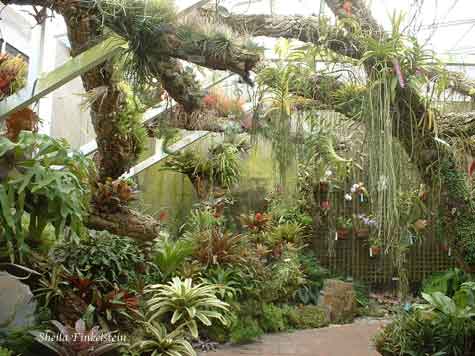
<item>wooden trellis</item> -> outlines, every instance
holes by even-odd
[[[316,237],[313,244],[318,261],[332,272],[345,277],[351,277],[355,280],[362,281],[369,285],[379,288],[385,288],[392,285],[397,277],[397,273],[394,268],[391,256],[381,254],[370,258],[369,249],[369,243],[367,239],[352,236],[347,240],[332,241],[333,247],[333,253],[329,255],[328,246],[328,239],[320,236]],[[436,272],[443,271],[456,266],[455,259],[448,255],[451,254],[434,238],[429,236],[422,241],[411,246],[407,255],[407,272],[409,281],[411,285],[418,285],[426,278],[430,275]]]

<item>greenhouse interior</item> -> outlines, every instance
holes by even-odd
[[[475,48],[471,41],[475,36],[474,2],[469,0],[2,0],[0,17],[0,356],[205,356],[475,356]]]

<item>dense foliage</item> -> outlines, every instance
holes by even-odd
[[[37,325],[31,330],[10,331],[0,342],[0,356],[12,356],[11,348],[23,345],[20,353],[31,356],[39,343],[59,355],[100,355],[122,346],[123,355],[196,356],[192,343],[204,341],[250,343],[265,333],[328,326],[330,314],[319,304],[322,287],[331,273],[320,266],[311,249],[318,238],[326,238],[330,256],[336,240],[363,238],[372,258],[384,252],[392,261],[401,297],[408,298],[409,284],[406,259],[409,249],[430,234],[429,224],[440,225],[444,241],[455,248],[457,261],[468,271],[475,263],[475,229],[473,192],[456,151],[456,139],[440,139],[434,102],[444,94],[449,82],[435,57],[402,31],[402,17],[392,17],[393,30],[381,38],[348,17],[336,24],[343,41],[350,32],[359,50],[343,61],[367,72],[362,80],[349,70],[319,69],[322,58],[342,63],[316,44],[297,48],[287,39],[277,42],[277,61],[258,70],[253,117],[245,113],[241,95],[232,100],[217,90],[210,90],[202,101],[191,69],[183,70],[174,57],[217,69],[230,69],[250,84],[249,72],[257,60],[258,48],[226,28],[194,16],[178,21],[175,8],[170,1],[104,0],[95,2],[81,1],[73,9],[92,12],[88,25],[97,22],[128,40],[127,54],[113,65],[119,67],[121,76],[87,93],[86,98],[96,111],[93,122],[98,134],[109,129],[103,120],[110,117],[112,134],[97,135],[103,167],[111,151],[114,178],[102,177],[97,182],[91,160],[72,150],[64,141],[35,133],[38,119],[30,108],[20,113],[29,119],[28,128],[7,120],[7,133],[0,137],[0,266],[22,267],[35,298]],[[262,135],[272,143],[272,157],[279,172],[279,187],[266,199],[261,197],[263,208],[228,217],[242,173],[241,161],[248,148],[247,142],[225,138],[201,154],[192,148],[178,154],[169,151],[166,144],[177,136],[175,130],[167,127],[154,133],[163,139],[164,152],[170,156],[162,167],[188,176],[199,199],[184,225],[175,229],[162,224],[160,234],[154,229],[156,240],[145,243],[86,228],[89,211],[122,219],[135,195],[133,181],[118,178],[145,149],[146,135],[142,120],[145,107],[136,96],[156,89],[155,100],[163,94],[162,86],[173,84],[190,89],[178,110],[184,113],[199,108],[230,122],[229,127]],[[457,269],[439,274],[424,282],[420,303],[405,306],[375,340],[382,355],[467,355],[475,353],[475,285],[470,274]],[[1,55],[0,60],[0,99],[23,86],[27,67],[20,59]],[[111,337],[119,332],[126,333],[129,343],[71,341],[71,335]],[[367,288],[354,282],[355,297],[362,307],[369,304]],[[45,341],[42,335],[53,335],[46,320],[56,327],[65,340]],[[287,175],[294,165],[297,169],[295,187]],[[102,104],[112,106],[114,113],[99,114]],[[110,93],[118,104],[102,101]],[[351,80],[344,81],[339,72],[350,73]],[[130,222],[127,217],[115,224],[123,226]],[[103,79],[111,74],[103,67]],[[328,24],[322,20],[322,31]]]
[[[401,311],[391,323],[376,337],[376,346],[383,355],[448,355],[459,356],[472,354],[475,350],[475,284],[471,282],[465,282],[460,284],[447,287],[447,274],[437,277],[433,277],[431,282],[426,285],[426,290],[431,289],[431,293],[422,293],[425,304],[416,304],[408,310]],[[439,285],[444,292],[436,291],[434,279],[440,279]]]
[[[66,224],[70,229],[71,238],[77,238],[81,235],[83,219],[88,210],[90,162],[87,158],[70,150],[65,141],[52,138],[48,136],[22,131],[15,143],[4,137],[0,137],[0,156],[3,174],[0,195],[1,212],[0,217],[2,233],[7,241],[6,245],[8,253],[12,262],[17,260],[22,261],[23,255],[28,251],[28,243],[38,244],[46,227],[50,224],[54,227],[57,238],[64,235]]]

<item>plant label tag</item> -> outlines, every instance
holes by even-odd
[[[372,248],[369,248],[369,253],[370,257],[373,257]]]
[[[335,241],[339,240],[338,239],[338,232],[335,232]]]
[[[451,249],[449,246],[448,252],[448,256],[451,257]]]

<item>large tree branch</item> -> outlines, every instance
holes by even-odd
[[[357,47],[348,32],[330,25],[328,19],[324,17],[310,16],[281,16],[259,15],[234,15],[220,18],[221,21],[236,31],[248,33],[253,36],[261,36],[277,38],[297,39],[303,42],[312,43],[319,46],[323,46],[345,56],[354,57],[360,57],[357,53]],[[202,10],[203,14],[209,16],[208,11]]]
[[[202,88],[195,78],[192,72],[183,70],[183,69],[179,62],[174,59],[170,58],[167,60],[157,61],[156,66],[163,87],[172,98],[183,107],[186,112],[192,112],[198,110],[201,106],[203,94]]]
[[[116,235],[123,236],[127,236],[140,241],[151,241],[159,236],[160,227],[160,223],[150,216],[144,215],[124,207],[121,211],[112,213],[99,212],[95,210],[91,212],[86,221],[86,226],[91,229],[101,231],[106,230]]]
[[[248,33],[254,36],[295,39],[329,49],[341,55],[356,59],[360,59],[362,55],[362,45],[351,31],[331,25],[327,19],[314,16],[281,16],[259,15],[232,15],[219,19],[234,30]],[[352,1],[352,9],[351,16],[357,19],[365,30],[375,36],[382,36],[383,31],[362,1]],[[448,79],[448,87],[454,92],[468,97],[475,98],[475,81],[467,79],[463,73],[444,71]],[[348,14],[343,9],[344,0],[328,0],[327,4],[334,13],[343,18],[347,18]],[[427,73],[432,79],[437,79],[441,71],[434,69]],[[204,15],[209,16],[209,10],[203,10]]]

